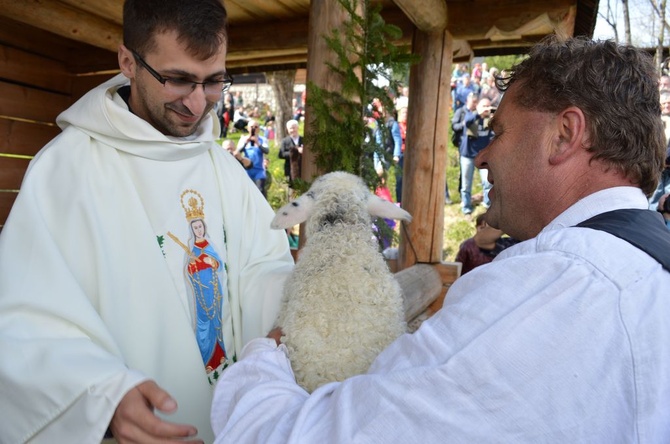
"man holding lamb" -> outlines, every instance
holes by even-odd
[[[598,228],[577,227],[603,218],[610,222],[649,219],[646,229],[633,222],[623,225],[629,232],[664,233],[651,238],[651,243],[668,245],[670,233],[647,207],[646,195],[653,191],[663,166],[665,143],[660,115],[656,68],[644,51],[606,41],[552,38],[542,42],[497,85],[506,92],[490,124],[496,137],[476,158],[477,167],[488,169],[492,186],[486,222],[522,241],[501,253],[495,260],[461,277],[450,289],[443,308],[412,334],[404,334],[381,352],[366,373],[319,387],[310,394],[296,384],[285,346],[270,338],[253,339],[242,352],[240,361],[225,371],[216,389],[211,418],[218,443],[519,443],[666,443],[670,441],[670,329],[666,318],[670,310],[670,273],[661,264],[665,251],[645,253],[649,243],[634,244]]]

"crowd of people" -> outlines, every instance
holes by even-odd
[[[497,68],[493,67],[489,69],[486,63],[475,63],[470,73],[467,64],[458,64],[452,74],[452,92],[453,114],[451,125],[452,137],[452,144],[459,149],[459,191],[461,199],[461,210],[464,215],[469,215],[473,213],[472,190],[476,155],[489,144],[494,135],[489,126],[489,122],[498,105],[501,98],[501,93],[495,85],[495,78],[499,73]],[[487,169],[478,169],[483,193],[482,205],[487,209],[490,204],[488,196],[491,184],[487,181]]]
[[[488,170],[488,206],[474,245],[496,256],[492,262],[472,268],[451,286],[442,309],[412,334],[402,335],[378,355],[368,372],[306,392],[296,383],[277,319],[284,282],[295,266],[285,234],[269,228],[275,213],[241,166],[252,170],[268,151],[256,119],[248,118],[246,135],[237,143],[217,144],[215,105],[233,83],[224,66],[228,42],[225,6],[218,0],[126,0],[123,9],[123,42],[117,54],[121,73],[90,91],[56,119],[62,131],[33,159],[0,237],[0,367],[0,442],[99,442],[108,437],[120,443],[179,442],[199,443],[492,442],[549,443],[670,442],[670,326],[665,316],[670,310],[670,234],[647,197],[659,189],[659,175],[668,158],[656,68],[646,51],[612,42],[554,37],[543,40],[497,85],[505,93],[498,103],[480,95],[472,110],[495,136],[474,155],[474,167]],[[290,120],[287,174],[294,175],[291,156],[302,146]],[[500,231],[519,242],[499,249]],[[669,194],[662,192],[655,207],[667,210]],[[184,78],[161,76],[165,72],[183,72]]]
[[[667,149],[665,163],[665,167],[661,175],[658,186],[651,195],[649,199],[649,209],[660,212],[663,216],[667,226],[670,230],[670,199],[667,198],[670,194],[670,75],[662,75],[659,81],[661,116],[664,126],[664,132],[666,140]]]

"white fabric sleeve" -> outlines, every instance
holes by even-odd
[[[125,394],[134,387],[149,379],[139,371],[130,370],[125,373],[118,374],[111,378],[91,387],[85,395],[80,397],[54,421],[48,424],[28,442],[32,444],[52,444],[61,437],[69,442],[100,442],[108,428],[116,408]]]

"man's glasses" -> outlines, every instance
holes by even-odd
[[[205,94],[209,96],[219,96],[229,90],[233,83],[233,79],[228,73],[224,73],[224,80],[211,80],[203,82],[197,82],[179,78],[164,77],[146,63],[142,57],[134,50],[130,50],[134,57],[140,64],[144,68],[172,94],[183,96],[189,95],[198,85],[202,85]]]

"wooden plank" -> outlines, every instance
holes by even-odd
[[[577,3],[573,0],[555,0],[549,1],[525,0],[505,1],[493,0],[477,0],[473,2],[461,2],[449,3],[447,24],[447,28],[454,39],[477,40],[487,37],[493,27],[506,32],[514,32],[546,13],[549,19],[559,27],[563,27],[562,22],[567,21],[572,21],[574,27],[574,16],[577,12],[570,9]]]
[[[4,192],[0,189],[0,230],[5,222],[8,216],[12,206],[18,194],[19,193],[13,192]]]
[[[99,75],[81,76],[77,76],[73,78],[71,97],[72,103],[73,103],[89,91],[103,83],[118,74],[118,70],[114,72]]]
[[[443,32],[447,26],[447,3],[443,0],[395,0],[395,2],[420,31],[430,33],[439,32]],[[469,2],[470,8],[473,8]]]
[[[71,79],[65,68],[63,63],[16,49],[0,45],[0,78],[38,87],[49,90],[66,94],[70,94],[71,83]]]
[[[93,1],[87,0],[60,0],[61,2],[71,6],[71,7],[83,10],[87,12],[121,25],[123,20],[123,2],[118,0],[97,0]]]
[[[420,57],[420,62],[410,68],[410,81],[409,112],[403,175],[402,205],[413,217],[412,223],[402,223],[399,253],[399,269],[403,270],[417,263],[435,264],[441,262],[443,241],[445,189],[447,160],[447,148],[450,144],[446,128],[450,127],[449,116],[451,93],[452,38],[448,32],[429,34],[416,30],[414,36],[413,52]]]
[[[14,158],[0,156],[0,190],[18,190],[20,186],[30,161],[30,159]]]
[[[308,39],[308,51],[310,55],[307,62],[307,83],[311,82],[320,88],[329,91],[340,91],[342,87],[342,79],[328,67],[327,62],[337,66],[337,56],[328,46],[323,37],[333,29],[341,28],[342,24],[347,18],[347,13],[337,1],[327,0],[312,0],[310,9]],[[310,182],[315,177],[323,173],[317,170],[315,158],[310,146],[306,143],[303,153],[301,174],[303,179]],[[305,112],[305,133],[307,134],[316,127],[315,118],[308,102]],[[300,236],[300,245],[303,245],[304,236]]]
[[[61,36],[87,43],[94,46],[115,52],[122,41],[122,27],[99,17],[64,4],[57,0],[0,0],[0,9],[3,15],[17,21],[42,29],[50,31]]]
[[[14,117],[42,122],[53,123],[58,114],[67,108],[71,103],[70,97],[64,95],[47,92],[7,83],[0,81],[0,115]]]
[[[427,264],[418,264],[394,274],[402,290],[404,299],[405,317],[406,321],[410,321],[423,312],[438,298],[443,291],[443,285],[439,274],[435,267]]]
[[[0,153],[4,153],[24,155],[34,155],[48,142],[60,133],[60,129],[55,125],[51,126],[36,123],[17,121],[0,118]]]
[[[98,48],[78,41],[63,37],[47,31],[1,16],[2,12],[0,10],[0,41],[7,47],[21,48],[23,51],[65,63],[67,72],[74,74],[96,72],[111,69],[118,69],[117,52]]]

